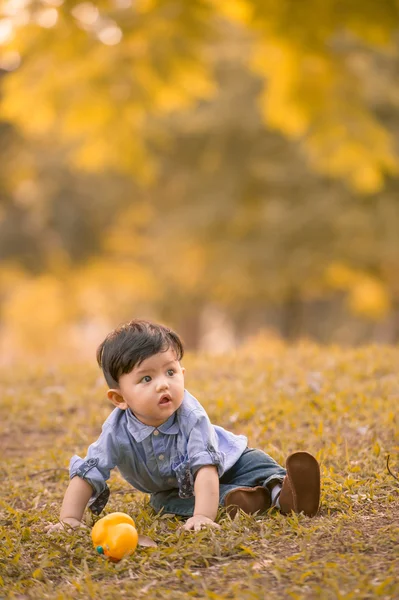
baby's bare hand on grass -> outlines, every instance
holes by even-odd
[[[73,518],[68,518],[64,520],[55,524],[50,524],[45,528],[45,532],[49,534],[58,532],[59,531],[69,531],[74,529],[83,528],[88,528],[85,524],[78,520]]]
[[[186,530],[191,530],[198,531],[206,527],[219,528],[221,527],[211,519],[205,516],[201,515],[195,515],[187,520],[187,522],[180,528]]]

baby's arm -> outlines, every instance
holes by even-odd
[[[103,425],[101,434],[97,441],[90,445],[85,460],[76,455],[71,458],[69,470],[70,481],[63,500],[60,516],[61,523],[47,528],[49,532],[63,528],[63,523],[75,527],[84,526],[81,521],[85,508],[92,497],[90,507],[93,513],[98,514],[97,509],[101,512],[108,500],[109,492],[106,482],[110,476],[110,471],[118,464],[120,447],[116,429],[111,422],[107,421]],[[101,507],[95,507],[96,502],[100,499]]]
[[[47,530],[48,533],[63,529],[63,524],[69,525],[73,528],[84,526],[82,522],[83,514],[89,500],[93,493],[93,489],[89,483],[83,479],[75,475],[70,481],[63,500],[60,515],[60,519],[61,523],[51,526]]]
[[[81,522],[83,514],[89,500],[93,493],[93,489],[89,483],[80,477],[74,476],[70,482],[66,491],[63,501],[60,514],[60,520],[67,523],[71,520]]]
[[[195,498],[195,504],[193,517],[189,518],[183,528],[187,530],[191,529],[200,530],[202,525],[210,525],[214,527],[220,527],[214,521],[217,513],[219,502],[219,480],[217,467],[211,465],[200,468],[196,475],[194,484]]]

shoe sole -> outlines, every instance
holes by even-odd
[[[297,513],[304,512],[305,515],[312,517],[317,513],[320,501],[320,468],[316,459],[309,452],[296,452],[287,458],[286,469],[290,480],[294,503],[294,511]]]

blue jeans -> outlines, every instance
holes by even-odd
[[[250,487],[263,486],[268,490],[268,484],[273,481],[282,482],[287,471],[277,463],[274,459],[264,452],[260,450],[251,448],[247,448],[235,464],[220,478],[219,501],[220,506],[224,506],[224,500],[226,495],[232,490],[239,487]],[[156,492],[150,495],[150,504],[156,512],[163,510],[164,513],[188,517],[193,515],[194,510],[195,496],[184,499],[179,497],[177,488],[172,490]]]

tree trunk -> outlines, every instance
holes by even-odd
[[[303,333],[303,303],[299,291],[295,288],[290,291],[285,300],[282,307],[282,311],[281,332],[284,338],[289,341],[293,341],[299,338]]]

